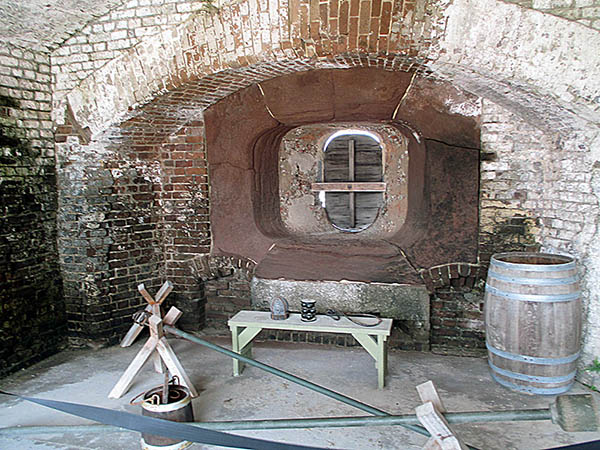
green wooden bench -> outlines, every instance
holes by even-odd
[[[317,315],[317,319],[313,322],[302,322],[299,313],[291,313],[287,320],[272,320],[269,312],[259,311],[240,311],[228,321],[232,334],[232,351],[247,357],[252,357],[252,341],[262,329],[270,329],[296,331],[302,331],[351,334],[375,360],[375,364],[378,374],[378,386],[381,390],[385,385],[385,376],[387,372],[387,339],[390,334],[392,325],[392,319],[383,319],[377,326],[369,327],[361,326],[342,316],[338,321],[327,315]],[[233,359],[233,376],[239,376],[243,370],[244,365],[239,360]],[[370,319],[360,319],[368,323]]]

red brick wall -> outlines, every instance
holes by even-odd
[[[161,201],[163,235],[166,278],[173,282],[177,288],[173,299],[184,313],[180,321],[180,325],[189,329],[200,329],[204,323],[204,294],[200,279],[193,270],[190,260],[196,256],[210,252],[209,203],[208,199],[209,183],[204,140],[204,123],[200,120],[193,120],[169,138],[168,142],[161,146],[161,158],[163,171]]]
[[[206,319],[208,327],[218,330],[222,333],[227,333],[227,320],[237,313],[238,311],[252,309],[251,304],[250,283],[246,272],[241,270],[237,269],[231,275],[213,280],[206,281],[205,285],[207,302],[206,305]]]
[[[486,269],[482,266],[470,264],[448,264],[421,271],[421,274],[431,295],[430,313],[431,329],[431,349],[438,352],[464,354],[482,354],[485,350],[485,334],[483,302],[484,284]]]

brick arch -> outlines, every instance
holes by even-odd
[[[247,1],[222,6],[217,15],[197,16],[174,29],[152,36],[93,74],[66,96],[66,101],[72,108],[77,121],[84,127],[89,127],[95,136],[112,125],[131,119],[158,97],[187,88],[193,91],[194,106],[203,108],[248,85],[288,73],[319,68],[366,66],[376,65],[391,70],[419,69],[421,63],[419,54],[429,47],[432,30],[443,25],[441,20],[433,21],[426,14],[440,11],[436,1],[427,0],[425,10],[417,12],[414,2],[365,2],[360,17],[349,2],[342,2],[339,9],[332,9],[324,16],[309,3],[302,1],[298,12],[295,5],[280,8],[276,0],[270,0],[260,5]],[[176,117],[181,118],[187,111],[180,110]]]
[[[153,36],[93,74],[66,96],[77,122],[95,136],[115,124],[124,123],[130,133],[156,113],[165,112],[173,123],[183,124],[196,112],[249,85],[289,73],[323,68],[380,67],[386,70],[418,71],[458,83],[462,88],[493,100],[529,119],[559,129],[599,121],[594,102],[600,92],[591,70],[599,71],[600,56],[586,52],[586,48],[597,48],[600,43],[600,33],[576,23],[495,0],[480,2],[461,0],[448,7],[438,0],[423,1],[419,10],[410,2],[360,2],[369,14],[359,14],[344,2],[323,12],[307,2],[300,2],[300,8],[280,8],[271,0],[262,11],[248,1],[222,7],[218,15],[195,17],[173,30]],[[547,45],[523,45],[534,36],[540,37],[546,29],[556,29],[569,39],[558,39],[563,44],[549,49]],[[270,28],[264,24],[265,11],[270,11]],[[490,22],[490,10],[498,11]],[[173,101],[180,103],[173,109]]]
[[[187,123],[194,120],[200,112],[204,111],[221,100],[250,86],[257,85],[269,80],[297,73],[335,68],[340,69],[349,69],[358,67],[371,68],[378,68],[388,71],[419,73],[423,66],[415,63],[413,58],[403,55],[385,55],[376,56],[356,53],[346,55],[335,62],[324,64],[316,60],[300,59],[263,62],[236,69],[227,69],[212,73],[195,80],[186,80],[183,85],[173,88],[158,96],[135,111],[132,117],[127,118],[117,126],[119,138],[133,142],[140,141],[158,143],[163,141]]]
[[[457,0],[446,11],[448,19],[444,36],[429,57],[431,61],[427,67],[442,78],[449,78],[462,87],[485,98],[490,99],[538,127],[568,135],[573,128],[579,129],[600,124],[600,114],[597,107],[597,99],[600,94],[600,68],[600,55],[592,50],[600,45],[600,32],[575,22],[541,12],[496,0]]]

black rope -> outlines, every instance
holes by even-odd
[[[329,309],[331,310],[327,310],[326,314],[335,320],[339,320],[340,316],[344,316],[350,321],[360,326],[367,327],[374,327],[378,325],[382,322],[381,318],[375,315],[371,314],[355,314],[349,315],[345,313],[339,313],[334,310]],[[366,323],[356,319],[359,318],[373,318],[378,320],[374,323]]]

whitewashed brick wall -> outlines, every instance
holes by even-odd
[[[504,0],[510,3],[514,3],[524,7],[534,9],[568,19],[596,29],[600,30],[600,1],[596,0]]]
[[[495,161],[483,161],[481,167],[481,210],[482,226],[499,222],[499,218],[509,217],[520,212],[536,220],[539,224],[531,229],[531,233],[542,246],[550,251],[573,253],[582,256],[587,254],[590,241],[595,237],[600,212],[592,184],[593,173],[588,146],[580,141],[575,144],[523,121],[520,117],[489,101],[485,101],[482,128],[482,152],[495,154]]]
[[[599,198],[600,188],[600,164],[594,160],[585,136],[559,137],[557,133],[548,132],[522,120],[519,116],[489,101],[484,101],[483,106],[481,139],[484,158],[481,165],[481,200],[480,219],[482,242],[494,240],[494,234],[514,217],[525,218],[526,236],[515,235],[515,246],[537,244],[542,251],[572,255],[577,258],[582,282],[584,341],[581,368],[587,366],[600,353],[600,289],[600,249],[598,231],[600,216]],[[581,372],[580,379],[592,382],[590,372]]]
[[[52,53],[52,72],[57,93],[73,89],[81,81],[110,61],[120,56],[124,50],[130,49],[145,38],[157,35],[189,19],[191,15],[200,13],[208,8],[206,0],[132,0],[100,17],[89,24],[74,36],[68,39]]]
[[[33,148],[39,148],[41,157],[53,157],[53,146],[51,140],[53,136],[53,125],[50,115],[51,109],[50,59],[48,54],[6,44],[0,44],[0,95],[10,98],[19,103],[20,107],[11,110],[10,120],[14,120],[14,125],[18,127],[30,141]]]

